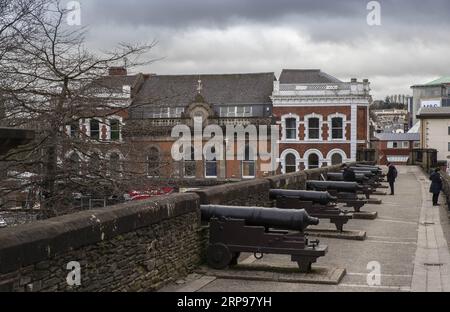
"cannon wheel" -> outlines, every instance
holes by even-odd
[[[308,273],[311,269],[311,262],[306,260],[302,260],[304,261],[297,261],[299,269],[301,273]]]
[[[232,253],[232,258],[230,262],[230,265],[237,265],[238,263],[238,259],[240,255],[240,252],[236,252]]]
[[[225,244],[221,243],[214,243],[216,244],[209,245],[207,249],[207,261],[208,265],[215,269],[223,269],[227,267],[230,263],[232,259],[232,255],[228,248]]]

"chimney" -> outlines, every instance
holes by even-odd
[[[369,83],[369,80],[367,79],[363,79],[363,83]]]
[[[127,74],[127,69],[124,67],[110,67],[109,70],[109,75],[112,76],[126,76]]]
[[[351,83],[356,83],[357,82],[357,78],[351,78]]]

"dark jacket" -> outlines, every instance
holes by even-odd
[[[430,190],[429,191],[434,194],[439,193],[442,189],[442,182],[440,174],[436,172],[434,172],[430,175],[430,179],[432,182],[430,186]]]
[[[388,170],[387,177],[387,181],[390,182],[395,182],[395,180],[397,176],[397,170],[394,165],[390,165]]]
[[[352,182],[356,181],[356,176],[353,170],[349,168],[345,168],[343,172],[343,177],[344,181],[348,182]]]

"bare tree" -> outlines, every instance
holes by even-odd
[[[8,153],[3,159],[8,165],[9,179],[5,179],[0,191],[3,199],[13,192],[25,189],[29,197],[36,193],[41,208],[45,209],[49,216],[58,214],[71,193],[79,189],[96,189],[105,188],[117,182],[117,176],[105,173],[106,165],[102,157],[91,151],[100,144],[81,131],[76,131],[76,135],[67,135],[66,127],[86,118],[105,117],[126,110],[129,104],[114,100],[117,89],[106,76],[109,68],[126,62],[129,67],[145,64],[151,61],[141,61],[142,56],[152,48],[155,43],[140,45],[119,44],[114,51],[94,53],[85,48],[85,28],[69,26],[65,23],[68,11],[60,7],[59,1],[49,0],[39,2],[22,0],[20,6],[12,5],[17,1],[0,0],[5,5],[9,18],[0,19],[0,29],[5,29],[1,38],[6,44],[0,46],[0,94],[3,105],[2,123],[7,126],[33,128],[36,132],[36,139],[33,143]],[[90,166],[83,171],[76,159],[66,159],[67,150],[89,159]]]

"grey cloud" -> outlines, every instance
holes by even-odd
[[[409,86],[443,75],[448,75],[450,47],[448,42],[450,1],[446,0],[421,1],[417,0],[381,0],[382,27],[371,27],[366,24],[366,0],[331,1],[258,0],[200,1],[189,0],[179,1],[154,1],[82,0],[82,19],[90,28],[89,45],[100,50],[121,41],[132,42],[158,40],[159,44],[152,52],[150,57],[165,58],[148,67],[135,70],[165,74],[188,73],[209,73],[273,71],[278,72],[283,68],[320,68],[342,79],[353,77],[371,79],[374,95],[379,98],[396,90],[400,93],[410,93]]]

